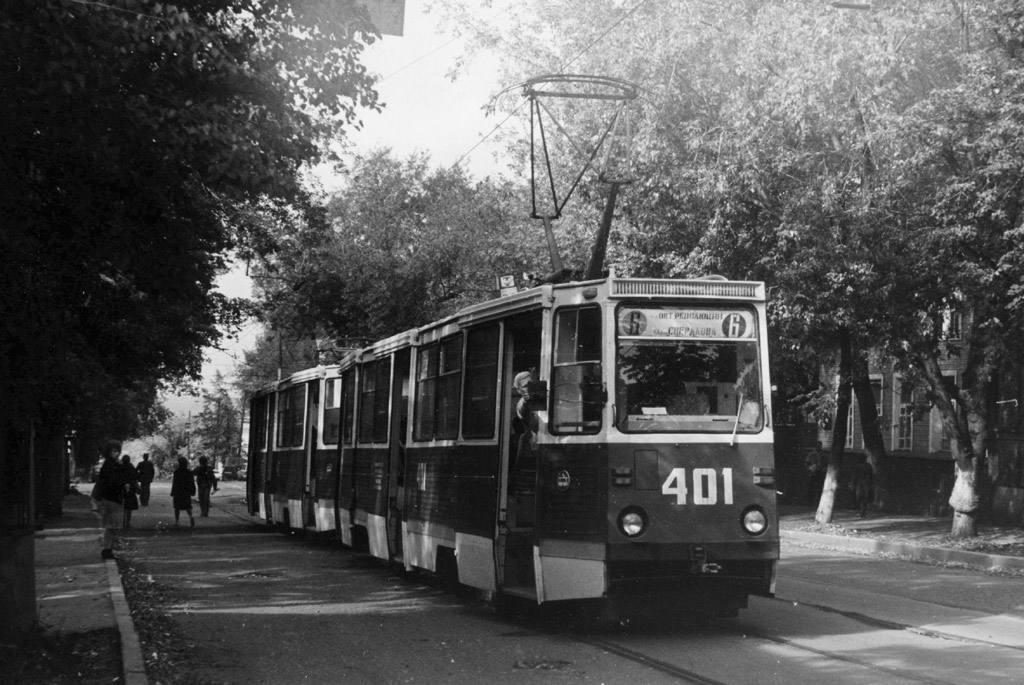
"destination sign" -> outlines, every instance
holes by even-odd
[[[618,329],[621,336],[653,338],[712,339],[756,339],[756,330],[753,313],[745,310],[687,308],[683,309],[648,308],[622,308],[618,315]]]

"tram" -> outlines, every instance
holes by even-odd
[[[384,561],[440,574],[486,592],[544,602],[594,600],[620,611],[647,606],[691,614],[734,615],[752,595],[773,596],[779,548],[767,351],[764,283],[709,278],[679,280],[612,277],[535,287],[464,309],[448,318],[372,344],[331,365],[299,372],[266,388],[252,399],[248,493],[251,513],[270,525],[331,535]]]

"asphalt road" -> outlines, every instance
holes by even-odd
[[[242,483],[229,482],[215,496],[211,518],[197,518],[197,528],[174,528],[167,483],[156,483],[151,506],[136,512],[127,559],[144,577],[170,589],[163,607],[194,647],[190,652],[184,676],[211,683],[680,683],[994,683],[1024,682],[1024,583],[1019,579],[785,546],[776,600],[754,599],[740,617],[702,624],[600,626],[570,623],[563,616],[498,610],[468,594],[455,594],[333,545],[265,530],[245,514]]]

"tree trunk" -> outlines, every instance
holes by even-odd
[[[37,623],[34,545],[34,480],[32,472],[33,448],[31,430],[21,430],[7,423],[2,416],[0,420],[0,618],[0,644],[21,644]]]
[[[917,361],[930,388],[935,406],[939,411],[944,430],[949,437],[951,453],[954,459],[955,480],[949,503],[954,512],[951,536],[956,539],[977,536],[977,519],[980,500],[978,494],[978,460],[975,447],[977,437],[985,437],[985,423],[981,413],[966,405],[977,402],[977,396],[985,394],[984,383],[976,383],[972,393],[966,395],[956,390],[957,398],[953,397],[943,378],[937,357],[932,353],[918,356]]]
[[[866,354],[858,352],[853,355],[853,368],[852,383],[860,414],[865,453],[874,473],[874,503],[879,508],[885,508],[892,500],[891,480],[885,458],[886,454],[874,395],[871,389],[868,360]]]
[[[815,518],[818,524],[830,524],[834,515],[835,499],[847,434],[847,423],[850,407],[850,395],[852,368],[851,344],[849,334],[845,328],[840,328],[839,335],[840,358],[839,365],[839,378],[837,389],[836,411],[832,428],[832,439],[824,487]]]
[[[958,460],[955,464],[956,477],[954,487],[949,502],[954,511],[951,538],[967,538],[977,536],[977,524],[978,502],[976,476],[976,462],[972,459],[968,460]]]

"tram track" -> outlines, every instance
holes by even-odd
[[[1000,642],[975,638],[896,622],[869,616],[859,612],[845,610],[795,599],[777,597],[772,601],[780,601],[786,603],[795,603],[824,612],[840,616],[874,628],[903,631],[924,637],[963,643],[1011,650],[1024,653],[1024,648]]]
[[[728,685],[738,682],[733,676],[722,679],[721,673],[708,666],[695,668],[673,663],[673,659],[626,643],[636,635],[629,636],[629,630],[620,641],[615,635],[598,631],[597,635],[579,629],[583,626],[568,627],[547,620],[528,610],[510,620],[538,635],[557,634],[569,640],[603,651],[677,681],[702,685]],[[811,658],[860,670],[877,682],[897,681],[927,685],[961,685],[962,681],[946,679],[940,675],[913,668],[882,664],[841,650],[835,650],[809,644],[803,639],[786,637],[771,631],[753,629],[751,623],[735,624],[725,620],[714,622],[715,631],[720,632],[723,639],[742,644],[743,650],[750,650],[751,638],[766,644],[781,646],[797,655],[801,653]],[[773,605],[788,605],[835,616],[874,631],[897,631],[911,634],[924,639],[1010,650],[1018,654],[1024,652],[1022,648],[989,640],[979,639],[879,618],[855,611],[784,597],[778,597],[771,601]],[[244,501],[239,498],[221,510],[240,522],[253,523],[253,518],[236,510],[235,506],[244,506]],[[686,635],[679,634],[680,651],[685,650],[687,643]],[[672,637],[671,630],[666,629],[664,637]],[[792,659],[799,660],[799,656],[791,655]]]
[[[725,630],[746,643],[752,638],[758,639],[832,661],[862,668],[878,674],[878,682],[884,682],[893,678],[929,685],[962,685],[958,682],[923,675],[912,670],[888,667],[832,651],[814,648],[790,639],[758,632],[742,631],[731,628]],[[576,641],[611,653],[635,663],[644,665],[662,674],[677,678],[681,681],[701,685],[732,685],[731,681],[723,681],[696,670],[679,666],[618,643],[611,639],[568,633],[561,634]]]
[[[711,678],[694,670],[678,666],[650,656],[631,648],[603,639],[572,634],[563,634],[576,641],[614,654],[635,663],[644,665],[660,673],[681,679],[697,685],[730,685],[723,681]]]
[[[715,623],[715,627],[730,638],[742,641],[746,647],[751,638],[830,661],[844,664],[877,674],[875,682],[888,682],[894,679],[926,685],[962,685],[962,681],[950,680],[913,669],[888,666],[842,652],[814,647],[802,641],[751,629],[749,624],[741,628],[724,621]],[[628,646],[609,636],[585,635],[575,631],[562,629],[557,632],[567,638],[613,654],[684,682],[706,685],[728,685],[735,681],[718,679],[707,672],[675,664],[636,648]],[[826,606],[798,602],[803,607],[842,617],[874,630],[888,630],[908,632],[923,638],[1007,649],[1017,652],[1024,651],[1019,648],[995,642],[965,637],[876,618],[859,613]],[[772,602],[795,604],[796,600],[776,597]]]
[[[928,685],[963,685],[957,682],[925,676],[921,676],[918,672],[911,670],[887,667],[865,660],[832,651],[817,649],[790,639],[753,632],[744,633],[747,638],[753,637],[773,643],[835,661],[856,666],[891,677],[895,677]],[[881,680],[876,682],[885,682]]]

